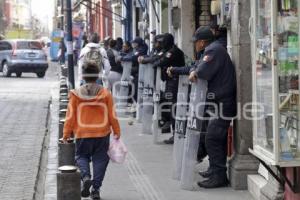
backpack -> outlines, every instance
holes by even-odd
[[[83,64],[88,63],[86,62],[91,62],[96,64],[99,68],[100,73],[102,72],[103,66],[103,60],[102,55],[100,51],[100,48],[94,47],[90,47],[90,49],[84,56],[83,60]]]

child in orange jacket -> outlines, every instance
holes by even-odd
[[[86,84],[82,85],[79,89],[72,90],[69,95],[69,101],[67,115],[63,133],[63,138],[64,142],[67,142],[73,132],[76,139],[76,150],[75,157],[76,163],[80,170],[83,184],[81,193],[82,197],[87,197],[91,195],[92,199],[95,200],[100,199],[100,195],[99,190],[102,184],[109,161],[109,158],[107,154],[109,147],[110,135],[112,130],[116,139],[120,139],[120,126],[115,113],[112,95],[109,91],[96,83],[100,69],[94,63],[86,63],[83,67],[83,73]],[[90,167],[89,163],[92,161],[93,167],[93,182],[91,179]],[[91,194],[90,191],[91,185],[93,186]]]

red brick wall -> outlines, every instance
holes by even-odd
[[[96,2],[97,6],[96,9],[98,10],[94,16],[95,19],[93,20],[94,24],[94,31],[98,33],[100,37],[101,41],[102,40],[107,36],[112,36],[112,13],[106,10],[111,10],[110,2],[109,4],[107,1],[108,0],[99,0]],[[107,26],[107,30],[106,32],[106,28]]]
[[[107,36],[112,36],[112,13],[106,10],[111,10],[111,6],[109,2],[106,1],[108,0],[97,0],[99,1],[95,1],[96,7],[96,13],[92,16],[93,30],[95,32],[99,34],[101,40],[102,40]],[[106,23],[106,18],[108,19],[107,22],[107,26]],[[106,27],[108,28],[107,33],[106,32]]]
[[[297,194],[293,193],[287,184],[286,183],[285,190],[285,200],[300,200],[300,193]],[[292,183],[293,179],[293,169],[291,168],[287,168],[286,171],[287,176]],[[298,173],[298,182],[300,182],[300,168],[297,169]]]

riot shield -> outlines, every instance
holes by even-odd
[[[161,129],[159,125],[159,121],[161,118],[160,97],[161,91],[161,69],[162,68],[158,67],[156,69],[154,93],[153,97],[154,107],[152,130],[153,137],[153,141],[156,145],[159,141],[159,138],[161,134]]]
[[[119,117],[125,117],[126,113],[127,104],[128,100],[129,99],[131,98],[129,92],[130,87],[131,83],[131,78],[130,80],[132,66],[132,62],[122,62],[123,70],[122,76],[121,78],[120,91],[117,98],[117,113]]]
[[[189,190],[195,190],[194,186],[195,174],[196,173],[195,169],[197,162],[197,154],[199,146],[201,123],[200,119],[204,114],[205,103],[207,90],[207,81],[199,79],[194,84],[193,82],[191,90],[189,109],[189,114],[187,123],[186,136],[184,147],[182,167],[181,180],[180,184],[182,189]]]
[[[185,138],[186,130],[186,126],[188,114],[189,92],[190,86],[188,76],[182,74],[179,78],[177,101],[176,112],[175,133],[174,137],[173,156],[173,178],[177,180],[180,180],[181,176],[182,166],[183,154]]]
[[[143,96],[144,80],[144,76],[145,68],[148,66],[145,64],[139,64],[139,68],[138,83],[138,87],[137,104],[137,109],[136,118],[138,122],[142,122],[143,103]]]
[[[152,125],[153,109],[154,105],[153,104],[153,100],[154,80],[154,69],[152,64],[147,64],[145,68],[145,76],[146,74],[144,81],[143,100],[143,104],[142,121],[142,125],[143,133],[148,134],[152,134]]]

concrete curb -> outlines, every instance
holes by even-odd
[[[49,139],[49,128],[51,116],[50,108],[52,103],[52,97],[51,97],[48,103],[47,115],[45,125],[45,134],[43,140],[42,146],[40,159],[39,163],[39,167],[37,176],[34,191],[33,200],[39,200],[43,199],[44,193],[44,189],[46,177],[47,168],[48,156],[47,151],[48,153]]]
[[[55,200],[57,199],[56,194],[57,187],[56,178],[56,174],[58,166],[57,154],[58,150],[58,144],[57,140],[58,136],[58,124],[59,100],[58,92],[59,88],[59,82],[52,91],[52,102],[50,112],[51,114],[49,120],[49,136],[47,152],[47,162],[45,168],[46,168],[46,172],[45,174],[46,178],[44,186],[44,196],[40,199],[49,200]]]

